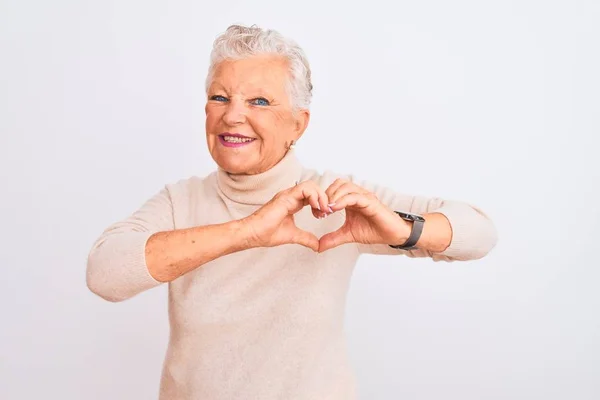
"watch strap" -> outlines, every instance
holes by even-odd
[[[393,211],[405,220],[413,222],[411,232],[408,238],[404,244],[398,245],[388,245],[391,247],[397,249],[401,249],[405,250],[414,249],[416,244],[420,238],[424,226],[425,220],[422,216],[414,214],[410,214],[397,211]]]

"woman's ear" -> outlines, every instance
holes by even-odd
[[[296,137],[295,142],[301,137],[308,126],[310,118],[310,111],[306,109],[301,109],[295,112],[295,131]]]

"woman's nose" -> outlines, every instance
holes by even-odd
[[[228,125],[232,126],[242,124],[246,121],[246,115],[247,109],[243,101],[231,99],[227,105],[225,113],[223,115],[223,121]]]

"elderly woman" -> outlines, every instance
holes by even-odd
[[[302,49],[273,30],[231,25],[214,43],[207,79],[206,134],[208,149],[218,168],[206,177],[193,177],[167,185],[129,217],[108,227],[91,247],[87,267],[87,283],[90,290],[108,301],[122,301],[166,282],[169,286],[170,338],[160,385],[160,399],[340,399],[353,399],[356,395],[354,375],[347,356],[343,327],[346,295],[353,270],[359,256],[365,253],[431,258],[436,261],[473,260],[484,257],[496,245],[496,227],[481,210],[463,202],[408,195],[345,175],[305,168],[296,157],[294,147],[308,126],[312,85],[310,68]]]

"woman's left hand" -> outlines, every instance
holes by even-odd
[[[405,242],[410,234],[411,228],[410,223],[402,219],[385,205],[380,202],[376,195],[355,184],[343,179],[336,179],[326,191],[331,208],[334,212],[345,209],[346,213],[345,224],[336,231],[326,234],[320,238],[319,253],[346,243],[383,244],[401,244]]]

